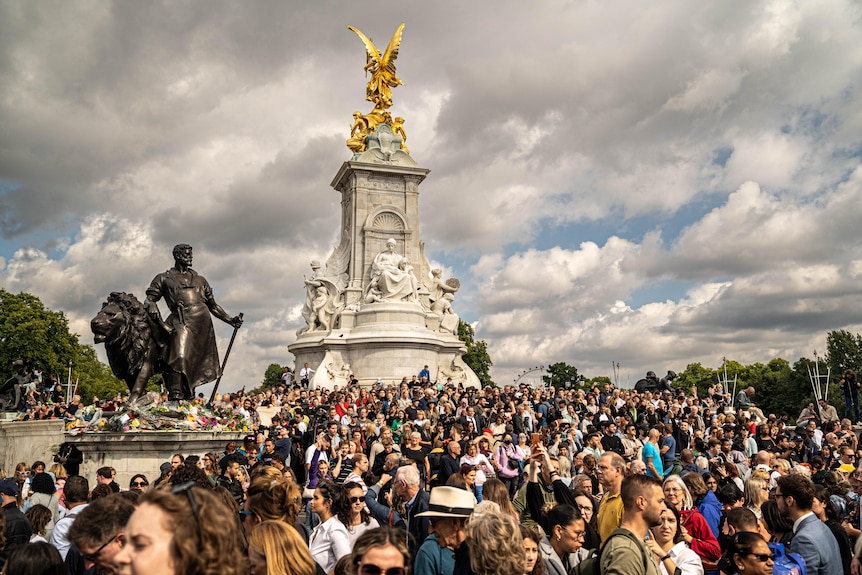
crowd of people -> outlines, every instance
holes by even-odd
[[[840,420],[827,403],[807,405],[794,421],[788,414],[765,414],[755,405],[756,390],[749,386],[733,397],[717,384],[699,394],[697,389],[620,390],[607,385],[583,389],[535,389],[524,385],[465,389],[456,383],[430,383],[427,368],[395,385],[323,390],[285,384],[255,395],[228,394],[220,400],[246,415],[256,430],[241,442],[229,442],[221,453],[176,454],[151,474],[137,474],[121,487],[112,468],[100,468],[93,479],[79,475],[81,453],[66,443],[49,461],[19,464],[0,484],[3,513],[3,573],[243,574],[340,575],[488,575],[521,573],[533,575],[672,575],[798,573],[859,575],[860,509],[858,503],[862,488],[859,442],[850,419]]]

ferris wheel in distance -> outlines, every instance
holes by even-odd
[[[547,384],[543,377],[550,377],[544,366],[537,366],[525,370],[513,379],[513,385],[518,388],[522,383],[532,388],[540,388],[546,386]]]

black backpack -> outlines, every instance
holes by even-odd
[[[647,573],[648,559],[646,554],[643,550],[642,542],[637,539],[634,534],[624,529],[616,528],[600,548],[590,549],[586,558],[580,561],[571,571],[569,575],[601,575],[601,556],[604,549],[613,537],[618,536],[625,536],[637,543],[642,552],[644,568],[644,573]]]

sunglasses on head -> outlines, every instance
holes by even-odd
[[[359,567],[359,575],[406,575],[406,568],[402,567],[394,567],[384,570],[375,565],[368,564],[364,564]]]

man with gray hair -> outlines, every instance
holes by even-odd
[[[428,534],[430,522],[426,516],[418,517],[419,514],[428,511],[430,496],[428,492],[420,488],[420,475],[417,467],[413,465],[405,465],[399,468],[395,475],[395,481],[392,492],[405,502],[405,521],[409,535],[408,542],[412,557],[414,558],[418,549]]]
[[[419,517],[418,514],[423,513],[428,510],[430,496],[428,492],[420,488],[420,477],[418,468],[410,461],[398,467],[394,474],[390,471],[385,472],[379,481],[369,487],[365,498],[366,504],[374,517],[382,524],[389,524],[396,527],[405,529],[405,537],[411,553],[411,557],[415,557],[416,553],[428,534],[430,522],[426,516]],[[381,501],[380,493],[382,488],[390,481],[394,481],[389,499],[396,497],[404,502],[404,515],[400,516],[394,509],[395,505],[387,505]],[[398,458],[398,455],[393,453],[386,457],[388,467],[391,458]]]

